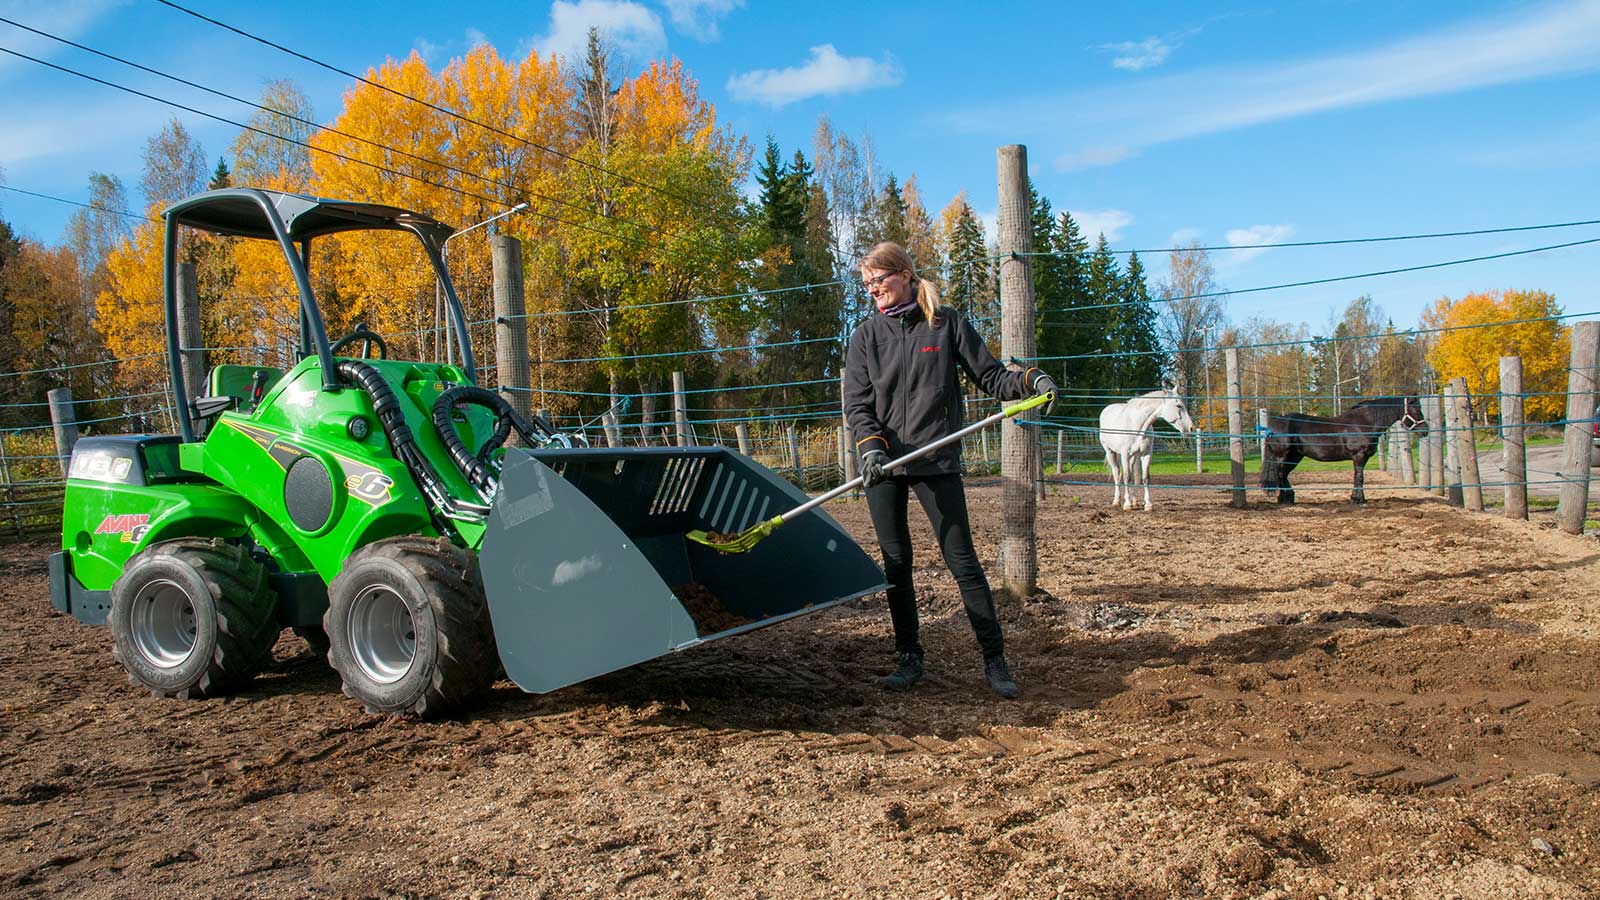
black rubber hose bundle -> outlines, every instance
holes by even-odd
[[[336,365],[338,374],[367,393],[373,403],[374,411],[396,457],[402,461],[427,496],[449,496],[441,478],[418,447],[414,435],[406,422],[401,402],[389,384],[375,368],[359,361],[343,360]]]
[[[437,434],[457,467],[473,486],[481,491],[487,491],[494,483],[496,475],[487,462],[488,457],[506,441],[513,427],[527,444],[543,443],[533,432],[536,428],[546,436],[554,436],[554,430],[542,418],[535,416],[531,423],[523,419],[507,401],[497,393],[475,385],[460,385],[446,390],[435,399],[432,410],[432,418]],[[468,450],[455,428],[452,416],[455,407],[461,404],[479,405],[489,409],[497,415],[495,431],[475,455]]]

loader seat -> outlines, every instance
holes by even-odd
[[[212,368],[209,374],[207,386],[207,397],[196,401],[197,408],[210,408],[209,414],[202,412],[204,418],[226,409],[248,412],[253,410],[259,401],[283,376],[282,370],[269,366],[253,366],[234,364],[221,364]]]

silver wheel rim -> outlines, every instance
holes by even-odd
[[[158,668],[171,669],[181,665],[193,652],[196,642],[195,609],[186,592],[174,581],[161,579],[149,582],[141,588],[132,603],[131,637],[140,655]]]
[[[415,627],[409,608],[398,594],[387,586],[373,585],[361,591],[352,603],[348,626],[349,647],[355,662],[365,676],[376,683],[389,684],[400,680],[409,670],[415,657]]]

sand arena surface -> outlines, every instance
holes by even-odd
[[[990,695],[957,592],[913,503],[929,679],[908,695],[884,694],[870,680],[893,666],[885,603],[876,597],[538,697],[501,682],[486,706],[461,719],[431,724],[370,716],[342,695],[329,667],[286,631],[270,670],[238,697],[192,702],[160,700],[130,686],[111,656],[108,635],[51,611],[42,544],[5,546],[0,558],[0,896],[111,898],[955,897],[1476,898],[1600,896],[1600,541],[1449,508],[1414,491],[1373,491],[1365,508],[1347,506],[1348,475],[1298,475],[1301,505],[1231,510],[1218,490],[1159,491],[1153,514],[1108,509],[1109,488],[1063,488],[1040,507],[1040,595],[1004,604],[1009,656],[1025,697],[1009,703]],[[969,490],[980,553],[992,577],[1000,525],[999,487]],[[830,512],[868,547],[874,547],[863,503],[840,501]]]

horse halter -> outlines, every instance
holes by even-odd
[[[1425,420],[1417,418],[1408,409],[1400,421],[1402,427],[1409,431],[1420,425],[1425,424]]]

